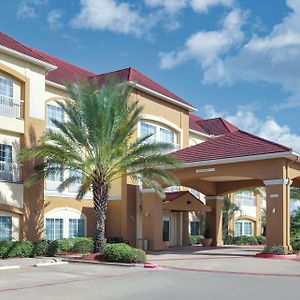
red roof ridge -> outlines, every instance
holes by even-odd
[[[5,47],[18,52],[22,52],[21,53],[34,58],[39,59],[38,57],[40,57],[40,61],[41,59],[42,61],[50,64],[54,64],[52,62],[47,59],[43,56],[40,55],[37,50],[34,49],[30,47],[25,44],[18,41],[2,32],[0,32],[0,34],[4,36],[7,39],[11,41],[12,41],[18,45],[22,48],[24,47],[27,50],[33,54],[33,56],[32,56],[21,51],[20,51],[7,47]]]
[[[221,117],[219,118],[226,128],[227,128],[229,132],[235,132],[239,130],[239,128],[238,128],[234,125],[225,119]]]

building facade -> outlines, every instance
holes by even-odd
[[[99,87],[109,78],[113,77],[132,86],[131,98],[138,101],[139,105],[143,106],[143,114],[135,134],[135,138],[151,132],[154,140],[171,143],[177,156],[188,163],[190,152],[197,158],[206,149],[215,154],[211,159],[226,157],[227,153],[221,153],[225,143],[237,143],[242,139],[247,138],[245,144],[254,142],[262,148],[255,148],[255,154],[270,154],[256,149],[263,149],[267,145],[270,152],[287,154],[290,150],[285,147],[247,135],[226,120],[219,118],[205,120],[192,113],[196,110],[192,105],[133,68],[128,68],[104,74],[96,74],[20,43],[0,32],[0,240],[37,239],[58,239],[79,236],[93,236],[94,232],[95,218],[91,193],[87,193],[81,201],[75,199],[78,188],[76,184],[61,192],[56,191],[59,185],[68,174],[63,172],[47,178],[42,182],[29,188],[25,187],[23,183],[33,172],[34,162],[27,162],[22,165],[17,162],[16,157],[21,149],[34,146],[42,134],[50,128],[55,130],[54,120],[65,121],[64,111],[55,103],[68,97],[64,83],[82,80],[92,80],[99,83]],[[220,182],[220,195],[233,191],[237,187],[227,190],[221,186],[224,180],[244,180],[238,189],[245,187],[245,177],[231,176],[218,176],[202,185],[203,180],[198,181],[199,185],[193,183],[191,179],[195,175],[188,177],[182,177],[182,187],[167,187],[166,199],[161,199],[150,190],[144,189],[125,177],[113,183],[109,196],[106,227],[107,237],[121,237],[132,245],[142,246],[142,240],[149,240],[149,248],[156,250],[171,246],[187,245],[190,225],[189,213],[200,214],[206,213],[214,238],[214,244],[219,244],[221,207],[217,190],[213,191],[209,188]],[[251,150],[242,147],[229,151],[232,157],[253,156]],[[213,166],[194,172],[201,175],[217,171]],[[243,223],[241,231],[245,233],[248,225]],[[262,181],[254,181],[250,184],[262,185]],[[217,151],[208,150],[212,143]]]

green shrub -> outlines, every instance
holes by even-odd
[[[266,243],[266,237],[261,235],[259,236],[256,237],[256,238],[259,245],[265,245]]]
[[[227,245],[255,245],[260,244],[257,238],[253,236],[240,236],[236,237],[232,236],[227,236],[224,240],[224,244]],[[265,239],[263,240],[264,237],[260,238],[260,242],[264,242],[265,243]]]
[[[294,236],[293,238],[292,236],[291,243],[293,251],[297,253],[300,252],[300,236]]]
[[[65,239],[58,240],[58,251],[61,252],[67,251],[71,251],[72,247],[73,247],[74,243],[71,239],[63,238]]]
[[[264,254],[276,254],[281,255],[288,254],[287,250],[282,246],[276,246],[268,247],[266,246],[262,252]]]
[[[203,239],[205,238],[201,235],[190,235],[189,238],[189,244],[191,245],[200,244],[202,239]]]
[[[54,240],[49,242],[46,254],[48,256],[54,256],[59,253],[59,242],[58,240]]]
[[[23,241],[16,241],[11,243],[10,247],[8,247],[6,252],[3,257],[4,258],[23,257],[29,257],[32,255],[33,247],[33,243],[29,241],[25,240]]]
[[[48,242],[44,240],[40,240],[33,243],[33,248],[31,256],[33,257],[36,256],[46,256],[49,243]]]
[[[83,237],[77,237],[79,238],[75,238],[71,239],[71,242],[73,245],[71,249],[71,251],[82,253],[88,253],[93,251],[94,246],[93,241],[91,238]]]
[[[257,241],[256,237],[252,236],[240,236],[238,240],[237,238],[236,244],[239,245],[257,245],[258,243],[258,239]]]
[[[107,239],[107,243],[111,244],[114,243],[124,243],[124,241],[122,237],[121,237],[115,236],[117,237],[108,237]]]
[[[204,234],[204,238],[206,239],[210,239],[211,237],[211,235],[209,227],[206,227]]]
[[[12,247],[13,243],[12,241],[0,241],[0,258],[4,258],[8,257],[6,256],[10,248]]]
[[[146,256],[145,252],[141,249],[134,248],[129,246],[129,245],[121,243],[117,243],[113,244],[108,244],[105,246],[103,258],[107,261],[113,262],[134,263],[145,263],[146,261]]]

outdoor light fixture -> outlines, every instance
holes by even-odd
[[[150,217],[150,212],[148,210],[145,214],[146,217]]]

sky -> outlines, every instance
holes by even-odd
[[[291,147],[300,152],[300,0],[99,0],[11,0],[5,2],[5,9],[0,10],[0,21],[1,31],[28,45],[98,73],[103,73],[132,66],[161,84],[199,109],[196,114],[205,118],[224,117],[241,129]]]

